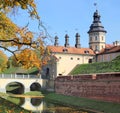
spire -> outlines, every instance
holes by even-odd
[[[76,42],[75,46],[76,48],[80,48],[80,37],[79,33],[76,33],[75,38],[76,36]]]
[[[54,46],[58,46],[58,37],[56,35],[55,38]]]
[[[105,32],[106,34],[106,31],[102,25],[100,19],[101,16],[99,14],[97,9],[94,13],[93,18],[93,23],[92,23],[88,32],[88,33],[95,32]]]
[[[65,38],[65,42],[64,46],[67,47],[69,47],[69,37],[66,33]]]

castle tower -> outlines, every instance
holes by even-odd
[[[79,33],[76,33],[75,38],[76,36],[76,42],[75,46],[76,48],[80,48],[80,37]]]
[[[55,38],[54,46],[58,46],[58,37],[56,35]]]
[[[65,38],[65,42],[64,46],[67,47],[69,47],[69,37],[66,33]]]
[[[98,12],[98,11],[97,9],[94,13],[93,18],[93,23],[92,23],[88,32],[89,36],[89,48],[93,49],[96,53],[97,52],[101,51],[102,48],[105,48],[105,40],[106,36],[105,38],[106,32],[106,31],[102,25],[100,20],[100,16]]]

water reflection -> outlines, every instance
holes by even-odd
[[[33,113],[94,113],[92,112],[82,111],[77,109],[65,106],[58,105],[48,102],[47,103],[44,99],[40,98],[18,98],[20,99],[20,103],[19,101],[20,105],[23,101],[24,103],[20,106],[24,108],[25,109],[33,111],[31,112]]]

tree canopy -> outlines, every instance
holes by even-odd
[[[40,35],[36,37],[35,33],[29,30],[27,25],[23,27],[22,28],[18,26],[12,21],[11,20],[7,15],[9,13],[15,10],[20,8],[24,10],[27,10],[30,16],[31,17],[36,19],[40,21],[40,19],[36,9],[36,5],[34,0],[1,0],[0,3],[0,48],[1,48],[8,51],[12,53],[17,63],[21,64],[24,68],[27,68],[36,67],[39,69],[41,69],[41,66],[46,64],[49,59],[50,52],[48,51],[50,50],[46,50],[44,42],[42,36]]]

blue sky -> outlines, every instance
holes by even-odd
[[[115,42],[116,40],[120,41],[120,8],[119,3],[120,5],[120,0],[74,0],[36,0],[37,6],[38,11],[42,21],[47,30],[52,37],[53,41],[56,34],[59,38],[59,45],[64,45],[65,39],[64,39],[66,32],[69,36],[69,42],[71,46],[74,46],[75,42],[75,35],[77,31],[80,35],[80,42],[82,47],[88,47],[88,36],[87,31],[88,31],[91,24],[92,24],[93,18],[93,13],[95,12],[96,8],[94,5],[95,2],[97,2],[97,8],[101,16],[101,20],[102,24],[105,28],[106,31],[107,29],[106,39],[106,43],[108,44],[112,44],[114,40]],[[26,11],[19,11],[17,15],[14,17],[12,17],[12,20],[20,26],[24,26],[25,25],[29,22],[30,23],[29,26],[30,30],[34,31],[35,32],[39,32],[37,26],[38,28],[37,21],[35,20],[31,20],[25,12]]]

